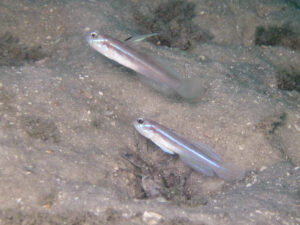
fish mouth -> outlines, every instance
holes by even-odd
[[[136,129],[138,129],[138,124],[136,120],[136,118],[133,122],[133,124]]]
[[[89,45],[91,44],[92,40],[90,36],[90,34],[86,35],[85,39]]]
[[[90,34],[88,34],[89,35],[86,35],[85,39],[89,45],[91,41]]]

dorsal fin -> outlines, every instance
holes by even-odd
[[[194,150],[198,150],[201,154],[202,153],[206,155],[212,159],[218,162],[222,161],[221,158],[221,156],[211,147],[203,143],[199,142],[192,142],[192,144],[196,147],[198,148]]]
[[[132,36],[124,40],[127,43],[137,43],[151,37],[156,36],[159,34],[157,33],[149,33],[151,34],[138,35]]]
[[[188,142],[195,147],[192,149],[198,152],[198,153],[203,154],[216,161],[217,162],[221,162],[222,160],[221,156],[216,151],[216,150],[209,146],[201,142],[191,141]],[[177,136],[185,140],[187,139],[180,134],[176,134],[178,133],[174,132]]]

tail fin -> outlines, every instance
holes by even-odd
[[[177,94],[178,94],[183,98],[189,100],[194,100],[198,98],[201,98],[206,92],[208,88],[205,82],[198,77],[194,78],[192,78],[184,80],[182,82],[178,89],[175,90]]]
[[[245,175],[245,171],[242,169],[228,163],[224,163],[220,164],[220,167],[214,169],[215,173],[221,178],[228,181],[239,180],[240,180],[244,179]]]

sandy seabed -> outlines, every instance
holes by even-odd
[[[120,1],[32,1],[2,0],[0,7],[0,224],[203,224],[299,224],[300,183],[300,33],[300,7],[297,1],[172,1],[147,1],[142,0]],[[159,36],[140,43],[136,47],[164,59],[185,79],[196,77],[202,79],[207,89],[195,103],[167,95],[160,88],[146,82],[133,72],[105,58],[88,46],[84,37],[92,30],[99,30],[121,40],[136,34],[159,32]],[[153,119],[193,140],[203,142],[215,148],[225,160],[238,165],[247,172],[243,181],[226,182],[218,178],[207,177],[190,169],[177,158],[165,154],[135,131],[131,121],[140,116]]]

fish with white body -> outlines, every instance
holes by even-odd
[[[184,80],[180,79],[173,73],[171,69],[155,60],[149,56],[139,51],[131,45],[126,42],[120,41],[110,36],[93,31],[94,32],[89,33],[86,39],[91,47],[103,55],[112,60],[117,62],[122,65],[129,68],[146,77],[151,80],[153,80],[158,83],[165,85],[170,88],[181,97],[192,100],[198,97],[202,94],[205,88],[200,79],[186,79]],[[139,41],[144,39],[142,36],[141,38],[135,39],[135,41]],[[148,35],[145,35],[146,38],[152,36],[152,34]]]
[[[154,142],[160,149],[166,153],[174,155],[174,154],[178,154],[180,159],[185,163],[194,169],[208,176],[214,176],[216,175],[221,178],[228,181],[239,180],[243,179],[245,174],[243,170],[232,165],[228,163],[224,163],[219,154],[215,150],[208,146],[202,143],[195,143],[187,140],[183,137],[177,134],[164,126],[159,124],[154,121],[147,119],[139,118],[134,121],[134,126],[140,134]]]

